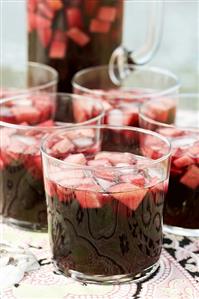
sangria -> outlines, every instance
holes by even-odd
[[[49,135],[42,143],[42,153],[46,196],[47,200],[48,222],[50,240],[53,257],[56,266],[63,274],[85,282],[117,283],[130,280],[141,280],[156,270],[161,252],[162,244],[162,213],[164,198],[167,187],[170,149],[170,145],[166,139],[158,134],[146,130],[124,127],[104,126],[89,126],[60,130],[59,133]],[[152,143],[156,144],[156,152],[159,145],[158,153],[154,159],[152,153],[147,150]],[[64,150],[62,144],[67,144]]]
[[[177,108],[175,121],[170,122],[173,118],[174,114],[174,110],[168,110],[163,103],[163,99],[159,99],[145,103],[140,109],[140,126],[149,129],[154,130],[166,137],[171,141],[172,147],[172,154],[170,175],[169,186],[165,201],[164,212],[164,216],[165,230],[179,234],[193,236],[199,236],[199,122],[199,95],[181,95],[176,100]],[[164,107],[164,114],[161,110],[160,107]],[[166,124],[166,120],[169,120],[170,125]],[[164,103],[169,99],[164,98]]]
[[[177,93],[179,88],[179,83],[177,78],[170,72],[156,68],[150,67],[142,67],[142,68],[129,65],[127,69],[132,70],[127,77],[118,85],[113,84],[109,76],[109,70],[108,66],[95,67],[86,69],[79,72],[75,75],[72,82],[74,93],[79,94],[90,95],[101,100],[105,110],[105,123],[110,125],[139,126],[138,115],[139,105],[146,101],[146,100],[155,98],[158,96],[162,96],[166,95],[171,96]]]
[[[0,104],[0,187],[0,212],[7,223],[16,225],[24,228],[36,230],[46,230],[47,226],[47,215],[43,181],[42,165],[40,154],[40,144],[43,136],[55,130],[61,126],[74,126],[79,122],[85,124],[96,124],[100,123],[103,117],[103,109],[100,103],[84,97],[68,94],[30,93],[28,94],[2,100]],[[60,151],[64,151],[68,145],[63,143]]]
[[[29,46],[29,59],[51,65],[59,72],[59,82],[58,87],[59,91],[71,91],[71,78],[77,71],[86,67],[103,64],[107,64],[114,49],[121,44],[123,13],[123,0],[86,0],[82,1],[78,0],[49,0],[45,1],[35,0],[27,0],[28,20]]]

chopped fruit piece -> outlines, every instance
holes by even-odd
[[[101,151],[95,155],[95,160],[104,159],[104,158],[109,160],[111,164],[115,165],[122,162],[122,163],[126,163],[131,164],[129,165],[135,164],[135,157],[134,155],[130,153],[126,153],[112,152]]]
[[[48,120],[38,124],[37,126],[40,127],[51,127],[55,126],[55,122],[52,120],[50,119]]]
[[[67,43],[66,36],[64,32],[60,30],[56,30],[54,33],[52,42],[50,48],[49,53],[49,57],[56,59],[61,59],[65,57],[65,54],[67,50]]]
[[[78,154],[72,154],[65,158],[64,161],[64,162],[78,164],[85,165],[86,163],[86,159],[84,155],[85,154],[80,153]]]
[[[52,34],[52,30],[49,28],[43,28],[39,29],[38,27],[37,33],[38,31],[38,36],[41,43],[44,48],[48,47],[49,44],[51,40]]]
[[[87,165],[88,164],[90,166],[101,166],[105,167],[108,166],[112,166],[112,165],[108,159],[100,159],[96,160],[92,160],[88,161]]]
[[[79,188],[81,190],[75,190],[76,199],[77,199],[80,204],[83,208],[100,208],[102,205],[103,194],[100,193],[102,190],[100,186],[92,184],[83,184],[85,185],[80,185]]]
[[[132,210],[136,210],[142,201],[146,194],[148,190],[149,189],[141,189],[137,186],[130,183],[121,183],[110,187],[108,191],[110,192],[112,196]]]
[[[83,27],[83,23],[82,16],[80,9],[76,7],[69,7],[71,8],[66,8],[65,13],[66,13],[66,17],[68,28],[77,27],[77,28],[81,28]]]
[[[40,112],[34,107],[33,106],[31,107],[16,106],[11,108],[12,113],[14,114],[17,121],[17,123],[27,122],[27,123],[32,125],[38,123],[40,119]]]
[[[63,5],[62,1],[60,0],[46,0],[47,3],[50,8],[55,11],[62,9]]]
[[[76,28],[72,28],[68,30],[67,35],[69,38],[73,40],[73,42],[74,42],[80,46],[83,47],[90,41],[90,37],[82,31],[80,29]]]
[[[127,175],[123,175],[119,178],[124,182],[128,182],[140,187],[144,187],[145,185],[145,178],[141,175],[137,174],[139,175],[128,174]]]
[[[70,188],[66,188],[58,184],[56,187],[57,188],[56,190],[57,196],[61,202],[65,202],[70,200],[72,195],[72,189]]]
[[[90,32],[97,33],[108,33],[110,29],[111,23],[109,22],[99,20],[95,19],[92,19],[90,25]]]
[[[65,138],[63,139],[58,142],[52,147],[52,151],[55,152],[61,153],[61,154],[70,152],[71,151],[74,149],[74,145],[71,143],[69,139]]]
[[[194,164],[194,160],[190,157],[186,155],[184,155],[176,159],[175,160],[173,163],[177,168],[182,168],[188,166],[192,164]]]
[[[101,178],[105,180],[114,181],[115,181],[116,177],[116,172],[111,169],[110,170],[106,168],[107,169],[101,168],[100,167],[94,170],[94,174],[97,178]]]
[[[39,15],[36,15],[35,18],[35,25],[37,29],[41,30],[41,28],[50,28],[51,24],[51,20],[48,19]]]
[[[194,189],[198,187],[199,187],[199,167],[195,166],[196,165],[191,165],[185,173],[180,180],[181,183],[185,185],[189,188]]]
[[[56,193],[56,185],[55,183],[51,181],[46,178],[45,178],[44,182],[45,184],[45,188],[46,192],[49,196],[54,197]]]
[[[65,54],[67,50],[67,41],[66,36],[64,32],[60,30],[56,30],[53,37],[53,40],[50,47],[49,53],[49,57],[55,59],[61,59],[65,57]]]
[[[111,22],[115,21],[116,16],[117,12],[116,8],[115,7],[107,6],[103,6],[101,7],[100,7],[97,17],[99,19],[103,21],[106,21]]]
[[[54,11],[47,5],[46,6],[45,2],[41,3],[43,2],[39,2],[37,8],[39,13],[40,13],[44,16],[49,19],[52,19],[54,15]]]
[[[195,157],[199,157],[199,144],[198,144],[195,142],[192,146],[188,148],[188,152],[191,156]]]
[[[171,128],[161,128],[157,130],[158,133],[164,135],[162,136],[171,137],[178,137],[183,135],[184,133],[181,129]]]

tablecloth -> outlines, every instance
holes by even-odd
[[[151,278],[141,283],[129,283],[118,285],[111,285],[107,286],[88,284],[87,285],[77,282],[70,278],[67,278],[56,272],[51,260],[48,238],[48,233],[36,233],[19,230],[0,223],[0,228],[1,234],[8,242],[17,243],[29,248],[36,257],[40,265],[39,270],[33,271],[25,275],[22,281],[11,288],[7,289],[1,291],[1,299],[82,299],[120,299],[124,298],[145,299],[199,299],[199,238],[189,238],[182,236],[176,236],[172,234],[164,234],[164,247],[162,251],[160,262],[160,266]]]

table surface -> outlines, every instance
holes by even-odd
[[[160,265],[155,274],[149,279],[142,283],[132,283],[106,286],[89,284],[85,285],[57,273],[54,268],[51,259],[47,233],[35,233],[19,230],[8,226],[4,224],[0,224],[0,230],[4,240],[11,242],[17,242],[26,247],[36,256],[40,266],[39,270],[33,271],[26,274],[21,282],[11,288],[2,291],[2,299],[75,299],[79,298],[84,299],[113,299],[131,298],[138,299],[199,299],[199,238],[190,238],[168,234],[164,234],[164,246],[160,261]]]

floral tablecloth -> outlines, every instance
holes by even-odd
[[[164,234],[164,246],[160,261],[160,266],[150,279],[142,283],[130,283],[126,284],[105,286],[88,284],[89,285],[82,284],[77,282],[72,279],[63,276],[56,272],[51,261],[48,239],[48,235],[44,233],[32,233],[9,227],[4,224],[0,224],[1,236],[9,242],[16,242],[28,248],[36,256],[40,266],[39,270],[33,271],[26,274],[22,281],[11,288],[7,289],[1,290],[1,298],[4,299],[80,299],[120,299],[124,298],[145,299],[199,299],[199,238],[190,238],[168,234]]]

